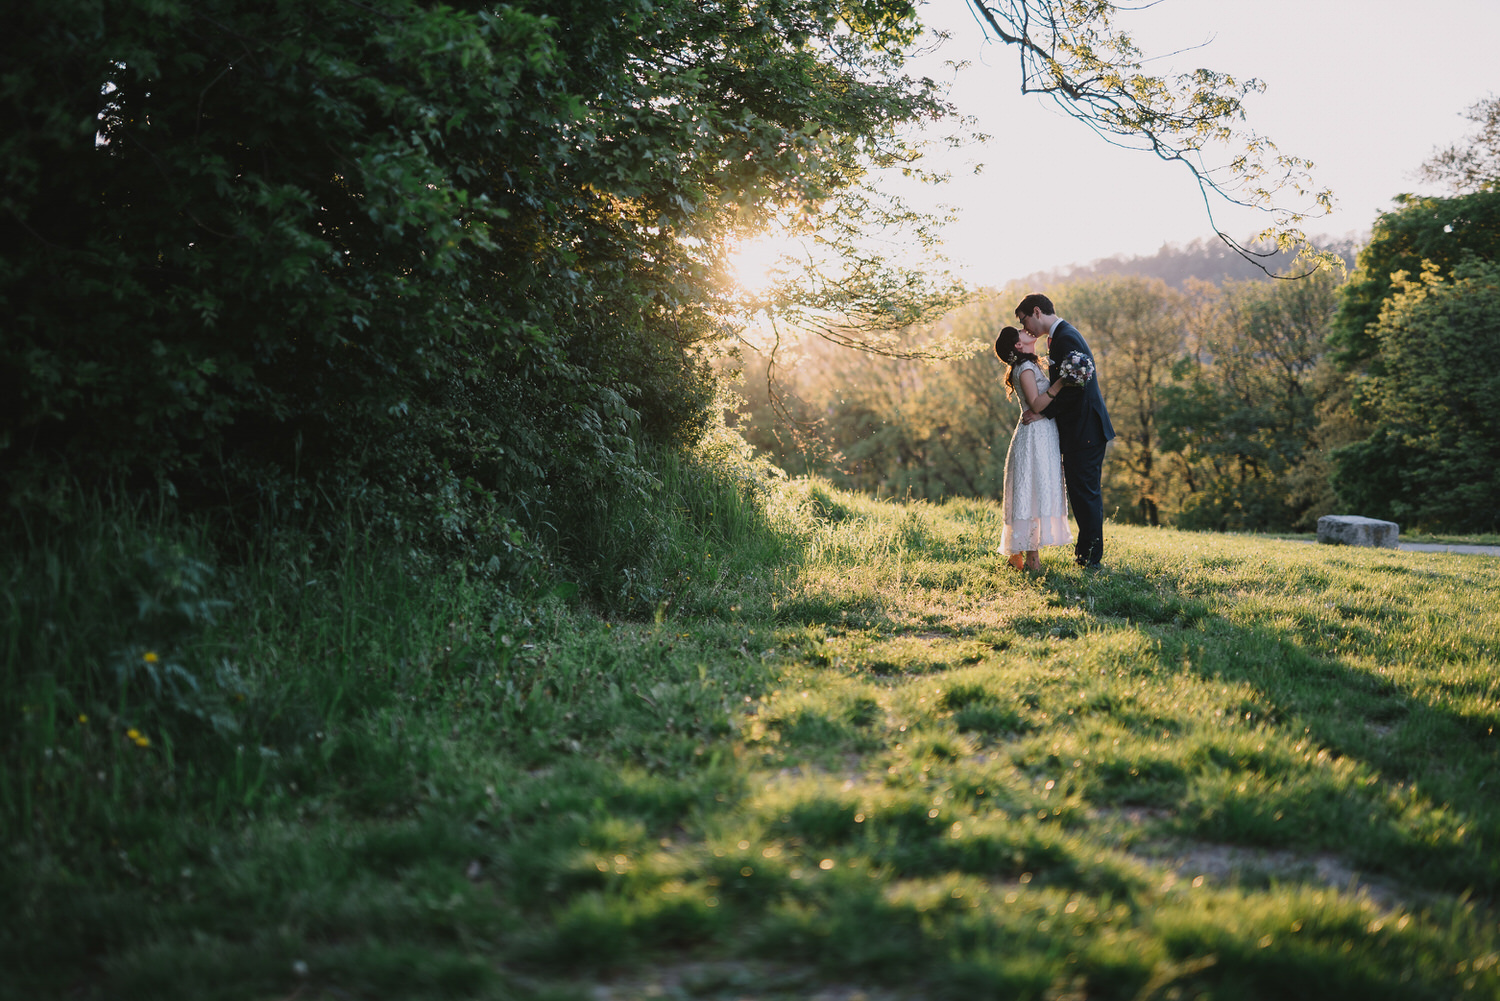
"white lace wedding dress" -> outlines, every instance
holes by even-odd
[[[1054,420],[1044,419],[1027,424],[1017,424],[1010,443],[1004,472],[1003,505],[1004,526],[999,551],[1005,556],[1073,542],[1068,521],[1058,431]],[[1013,379],[1019,393],[1022,372],[1028,370],[1036,377],[1036,392],[1044,393],[1051,384],[1046,373],[1029,360],[1014,369]]]

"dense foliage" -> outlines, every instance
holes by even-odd
[[[1175,367],[1173,384],[1165,389],[1158,419],[1163,427],[1162,446],[1173,457],[1184,489],[1175,521],[1183,527],[1259,531],[1310,526],[1319,514],[1329,513],[1327,491],[1307,487],[1327,472],[1317,463],[1323,436],[1335,431],[1323,428],[1324,402],[1342,386],[1338,379],[1320,378],[1324,335],[1337,302],[1338,283],[1333,275],[1325,272],[1294,282],[1227,284],[1211,321],[1198,326],[1192,352]]]
[[[1377,516],[1457,531],[1493,531],[1500,521],[1495,468],[1500,452],[1500,426],[1493,418],[1500,394],[1493,372],[1500,350],[1500,324],[1496,288],[1500,265],[1500,102],[1492,97],[1475,104],[1467,114],[1481,129],[1460,143],[1438,152],[1423,166],[1424,177],[1448,185],[1453,197],[1399,196],[1397,209],[1381,216],[1344,293],[1328,339],[1341,370],[1354,375],[1343,444],[1330,463],[1334,488],[1344,504]]]
[[[1397,293],[1387,301],[1372,334],[1380,348],[1380,374],[1366,377],[1357,385],[1356,406],[1375,428],[1368,438],[1339,451],[1339,488],[1360,510],[1403,523],[1422,522],[1470,532],[1494,532],[1500,524],[1500,372],[1494,364],[1500,354],[1500,262],[1470,260],[1445,278],[1434,268],[1399,284]]]
[[[1396,209],[1377,218],[1372,236],[1358,256],[1358,264],[1341,296],[1340,307],[1330,330],[1329,343],[1342,365],[1355,368],[1378,363],[1379,344],[1373,329],[1379,320],[1383,304],[1400,290],[1397,274],[1418,275],[1429,265],[1446,275],[1469,254],[1491,260],[1500,257],[1500,191],[1480,191],[1447,198],[1398,195]]]
[[[590,496],[646,488],[640,445],[692,445],[713,421],[717,391],[700,345],[721,334],[730,296],[719,277],[727,235],[758,224],[767,212],[836,197],[869,165],[904,152],[896,128],[944,112],[929,82],[904,79],[894,54],[911,35],[908,4],[811,0],[753,7],[686,2],[618,6],[569,0],[450,7],[395,0],[353,4],[23,2],[5,32],[0,100],[0,307],[3,311],[0,466],[11,506],[64,508],[70,484],[106,479],[168,488],[189,503],[239,515],[359,504],[388,526],[476,557],[509,559],[515,545],[601,535]]]

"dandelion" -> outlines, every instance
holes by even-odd
[[[77,722],[81,724],[87,724],[89,720],[88,716],[85,714],[79,714],[77,718]]]
[[[142,656],[142,658],[145,663],[152,664],[158,663],[159,659],[159,655],[153,651],[147,651]]]
[[[126,731],[126,736],[139,747],[144,748],[152,746],[149,738],[134,728],[131,728]]]

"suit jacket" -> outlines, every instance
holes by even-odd
[[[1061,449],[1065,452],[1106,443],[1114,438],[1115,434],[1099,388],[1098,366],[1096,361],[1096,376],[1081,387],[1065,386],[1042,414],[1054,419],[1057,424]],[[1057,382],[1059,365],[1072,351],[1078,351],[1093,360],[1093,355],[1079,331],[1066,321],[1060,321],[1052,332],[1048,348],[1049,378]]]

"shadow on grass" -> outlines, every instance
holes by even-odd
[[[1258,696],[1232,709],[1292,740],[1301,761],[1209,748],[1198,756],[1196,773],[1179,765],[1111,776],[1118,802],[1132,802],[1135,782],[1150,793],[1141,800],[1177,809],[1180,832],[1193,837],[1248,845],[1336,852],[1359,866],[1390,875],[1417,887],[1476,893],[1494,902],[1500,893],[1500,860],[1485,848],[1500,839],[1500,801],[1487,789],[1500,767],[1500,712],[1460,712],[1437,702],[1432,694],[1466,687],[1430,678],[1404,682],[1342,661],[1338,651],[1390,654],[1388,639],[1426,626],[1425,614],[1405,606],[1329,604],[1328,616],[1283,612],[1248,625],[1215,611],[1212,594],[1189,594],[1183,575],[1158,570],[1148,576],[1123,566],[1092,574],[1052,574],[1044,580],[1058,604],[1084,610],[1076,628],[1108,630],[1124,625],[1141,629],[1157,641],[1155,658],[1135,669],[1169,676],[1175,673],[1249,686]],[[1189,785],[1196,778],[1220,779],[1221,801],[1189,801]],[[1329,576],[1313,571],[1300,573],[1297,587],[1328,587]],[[1438,663],[1451,659],[1441,649],[1428,653]],[[1466,683],[1492,691],[1493,679]],[[1062,615],[1051,632],[1071,628]],[[1312,771],[1297,766],[1308,763],[1325,766]]]

